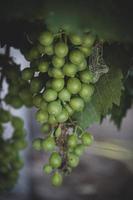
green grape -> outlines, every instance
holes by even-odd
[[[46,111],[47,111],[47,107],[48,103],[44,100],[42,100],[39,107],[40,107],[41,110]]]
[[[61,109],[63,110],[56,116],[56,120],[60,123],[62,123],[66,121],[67,121],[69,116],[67,111],[65,109]]]
[[[33,99],[33,105],[38,108],[40,107],[42,100],[42,95],[40,94],[38,94],[34,96]]]
[[[76,146],[78,141],[77,138],[77,136],[73,134],[71,135],[69,135],[67,139],[67,143],[68,147],[72,148]]]
[[[87,67],[87,62],[85,58],[78,66],[78,71],[82,71],[86,69]]]
[[[90,34],[87,34],[83,36],[83,40],[82,45],[86,47],[90,47],[94,44],[96,37],[94,35]]]
[[[8,94],[14,95],[18,93],[19,89],[19,86],[15,84],[16,85],[10,84],[8,87]]]
[[[57,99],[57,92],[55,90],[51,89],[46,89],[43,94],[43,97],[45,101],[49,102],[53,101]]]
[[[86,132],[82,134],[81,139],[82,143],[87,146],[91,145],[93,141],[93,137],[90,133]]]
[[[61,69],[55,68],[54,67],[51,71],[51,77],[58,78],[64,78],[64,75]]]
[[[12,116],[11,122],[12,124],[15,129],[22,129],[24,126],[24,121],[19,117],[14,116],[13,118]]]
[[[67,44],[63,43],[64,42],[60,42],[56,44],[54,49],[55,53],[58,57],[64,58],[68,53],[68,48]]]
[[[20,149],[21,150],[26,148],[27,146],[27,142],[23,139],[19,140],[18,139],[15,143],[14,141],[14,148],[16,149]]]
[[[48,123],[52,125],[58,124],[57,123],[57,121],[54,115],[49,115]]]
[[[49,63],[48,61],[43,61],[39,62],[38,66],[38,70],[43,73],[48,71]]]
[[[62,132],[61,127],[59,125],[55,131],[55,135],[57,138],[60,137],[60,136]]]
[[[66,76],[70,77],[74,77],[77,72],[77,66],[71,63],[66,63],[63,68],[63,72]]]
[[[80,80],[85,83],[89,83],[93,81],[93,77],[92,73],[88,70],[83,70],[85,71],[80,72],[79,76],[80,74]]]
[[[83,55],[82,51],[78,50],[74,50],[70,52],[69,58],[72,63],[76,65],[77,65],[81,64],[84,59],[84,55]]]
[[[50,102],[48,105],[48,110],[49,114],[55,115],[56,116],[61,113],[62,109],[62,107],[59,101],[52,101],[54,102]]]
[[[9,104],[13,107],[17,109],[23,106],[23,102],[19,96],[15,95],[13,95],[7,94],[5,98],[5,102],[8,104]]]
[[[82,84],[81,89],[79,93],[80,97],[84,99],[84,101],[87,101],[85,102],[89,101],[94,91],[94,87],[91,85],[86,84]]]
[[[53,56],[52,61],[52,63],[55,68],[59,68],[63,67],[64,63],[65,63],[65,59],[63,58],[61,58],[57,56]]]
[[[47,164],[43,166],[43,169],[44,173],[49,174],[52,172],[52,167],[48,164]]]
[[[22,72],[22,79],[28,81],[26,80],[31,80],[32,76],[33,78],[34,72],[32,69],[33,68],[25,68]]]
[[[80,36],[76,34],[70,34],[69,38],[70,38],[71,43],[75,45],[79,45],[82,44],[82,40],[81,36]]]
[[[38,45],[37,43],[37,49],[40,54],[45,54],[45,50],[44,46],[39,43]]]
[[[50,157],[49,160],[49,162],[53,169],[54,168],[59,168],[60,167],[62,163],[62,159],[59,153],[55,152],[53,152]]]
[[[54,138],[50,136],[47,137],[47,138],[42,141],[42,148],[46,151],[53,151],[55,148],[55,144],[56,146]]]
[[[76,146],[74,150],[75,155],[80,156],[82,155],[85,149],[84,145],[80,144],[76,145]]]
[[[36,117],[35,115],[37,121],[41,123],[44,123],[48,121],[48,113],[47,112],[42,110],[38,110],[36,113]]]
[[[54,52],[53,45],[48,45],[50,46],[45,46],[45,53],[50,56],[54,54]]]
[[[54,37],[52,33],[47,31],[43,32],[42,32],[39,37],[38,39],[40,43],[41,44],[45,46],[48,46],[52,44],[54,39]]]
[[[51,85],[52,89],[56,91],[57,92],[61,91],[63,89],[64,85],[65,84],[64,79],[53,79]]]
[[[75,166],[76,168],[79,163],[79,157],[76,155],[72,153],[69,153],[68,156],[68,165],[73,168],[74,168]]]
[[[61,101],[65,102],[66,101],[70,101],[71,95],[69,91],[65,88],[64,88],[59,92],[58,96]]]
[[[35,77],[31,79],[30,86],[30,90],[32,93],[36,93],[40,91],[42,88],[42,83],[40,79],[38,78],[40,77]]]
[[[78,50],[82,51],[82,52],[86,58],[87,57],[90,56],[92,53],[92,48],[88,47],[90,48],[83,46],[82,46],[78,48],[80,49]]]
[[[78,97],[73,97],[70,101],[70,105],[74,111],[82,111],[84,107],[84,100],[83,102],[82,98]]]
[[[48,124],[43,124],[41,127],[41,132],[46,133],[48,133],[50,130],[50,125]]]
[[[5,123],[9,122],[11,117],[9,112],[1,108],[0,109],[0,122]]]
[[[73,115],[74,111],[68,104],[64,104],[66,105],[64,106],[67,111],[69,115],[69,116]]]
[[[31,61],[38,58],[39,54],[39,52],[36,47],[33,46],[31,49],[24,54],[26,59],[29,61]]]
[[[23,89],[19,92],[19,95],[23,102],[26,106],[32,106],[33,104],[32,94],[31,93],[28,89],[25,88]]]
[[[79,79],[77,78],[70,78],[67,82],[67,87],[68,91],[72,94],[76,94],[80,92],[79,91],[81,90],[81,83]]]
[[[26,135],[26,131],[24,129],[20,129],[16,127],[16,129],[14,126],[15,130],[13,133],[13,138],[16,139],[20,139]]]
[[[61,175],[62,174],[60,174],[57,172],[55,172],[52,177],[52,185],[56,187],[57,187],[61,186],[63,179]]]

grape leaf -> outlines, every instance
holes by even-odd
[[[77,113],[74,118],[76,119],[78,123],[81,127],[86,128],[90,126],[92,124],[96,122],[99,123],[101,119],[101,117],[106,115],[112,108],[113,104],[119,106],[120,102],[121,92],[123,84],[122,83],[122,77],[123,79],[122,73],[120,69],[115,67],[110,67],[109,72],[101,77],[100,80],[96,83],[95,87],[95,91],[93,96],[91,100],[88,104],[86,104],[84,111],[81,113]]]

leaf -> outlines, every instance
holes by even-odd
[[[77,113],[75,116],[75,118],[80,126],[84,128],[86,128],[90,126],[92,124],[96,122],[99,123],[102,116],[105,116],[112,108],[113,104],[119,106],[120,102],[121,92],[123,84],[122,83],[122,73],[120,69],[119,68],[111,67],[108,73],[102,76],[95,86],[95,91],[93,96],[91,100],[88,104],[86,104],[84,111],[81,113]]]

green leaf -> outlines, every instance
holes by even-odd
[[[123,86],[122,81],[122,77],[123,79],[122,73],[120,69],[115,67],[111,67],[108,73],[102,76],[95,86],[95,91],[93,96],[91,100],[86,106],[83,112],[81,113],[77,113],[75,116],[75,118],[80,126],[84,128],[86,128],[90,126],[92,124],[96,122],[99,123],[101,119],[101,117],[106,115],[112,108],[113,104],[119,106],[120,102],[121,92]]]

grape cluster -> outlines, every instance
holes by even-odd
[[[59,186],[62,182],[62,175],[69,173],[73,167],[77,166],[79,162],[79,157],[84,151],[86,146],[92,144],[92,136],[83,130],[79,134],[74,130],[78,127],[73,121],[73,117],[76,112],[82,112],[86,102],[90,101],[94,91],[93,80],[93,75],[90,71],[88,65],[88,58],[92,52],[96,37],[90,33],[86,33],[82,35],[72,34],[68,35],[63,32],[60,32],[55,35],[49,31],[45,31],[40,34],[30,49],[25,55],[27,59],[31,62],[31,67],[23,69],[21,77],[23,81],[28,81],[33,99],[33,105],[38,109],[36,113],[36,119],[41,125],[41,131],[47,135],[42,138],[38,138],[33,141],[33,147],[37,150],[43,150],[51,152],[49,163],[44,166],[43,171],[48,174],[54,172],[52,176],[52,185]],[[70,130],[72,127],[72,133]]]
[[[25,135],[26,133],[24,129],[24,123],[22,119],[16,116],[10,115],[12,114],[8,111],[2,108],[0,108],[0,144],[1,148],[0,155],[0,191],[4,191],[11,188],[15,185],[19,175],[19,171],[23,166],[23,161],[20,156],[20,150],[24,149],[25,148],[27,144],[25,139]],[[10,122],[13,128],[13,131],[10,137],[8,138],[7,139],[4,135],[4,129],[6,129],[6,124],[8,123]]]

